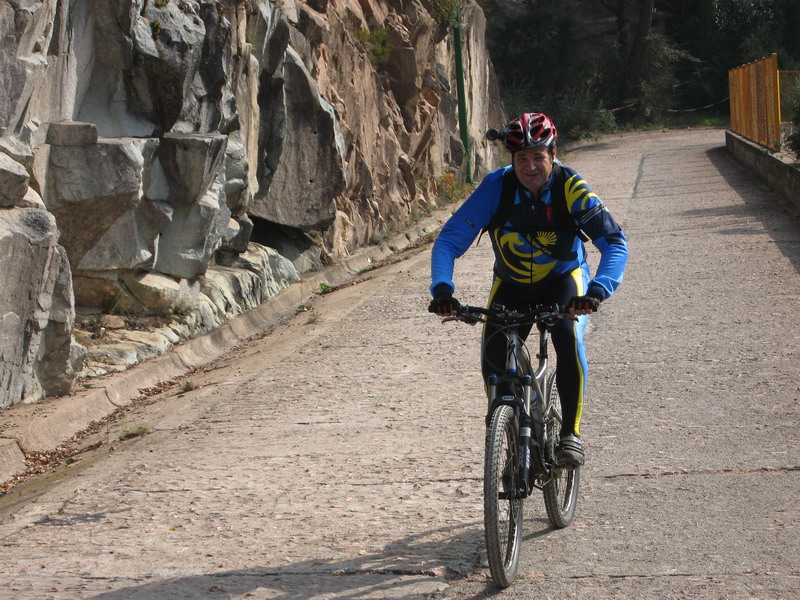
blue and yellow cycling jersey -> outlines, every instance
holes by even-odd
[[[626,237],[618,224],[600,199],[576,171],[560,164],[536,198],[521,186],[517,189],[512,207],[505,224],[489,231],[495,255],[495,275],[507,283],[536,293],[579,268],[584,272],[589,292],[604,299],[610,296],[621,283],[628,254]],[[481,231],[490,223],[500,204],[504,177],[513,167],[507,166],[488,174],[478,187],[445,224],[433,246],[431,291],[439,284],[448,284],[454,292],[455,286],[452,280],[454,261],[466,251]],[[594,277],[590,280],[585,248],[576,228],[584,232],[602,254]],[[568,214],[572,223],[567,228],[555,217],[559,214]],[[552,206],[557,201],[566,202],[566,209]],[[563,192],[552,186],[563,186]]]

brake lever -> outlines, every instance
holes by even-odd
[[[471,316],[464,314],[459,315],[446,317],[442,319],[442,324],[450,321],[461,321],[467,324],[472,325],[482,322],[478,317]]]

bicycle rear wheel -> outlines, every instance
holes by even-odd
[[[486,436],[484,482],[484,510],[485,536],[489,567],[494,582],[500,587],[504,588],[511,585],[518,569],[522,536],[523,506],[524,499],[520,493],[524,483],[519,480],[519,433],[516,416],[512,407],[505,405],[499,407],[494,411]]]
[[[551,468],[551,477],[543,487],[543,491],[546,510],[550,523],[557,528],[565,528],[573,521],[576,508],[580,477],[580,467],[569,469],[555,468],[555,461],[556,451],[559,441],[561,422],[554,414],[561,414],[560,401],[555,379],[555,371],[549,375],[545,386],[548,417],[545,420],[545,447],[546,460]],[[550,405],[554,405],[557,411],[549,410]]]

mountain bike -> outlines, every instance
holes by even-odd
[[[504,588],[512,584],[518,570],[521,549],[524,501],[536,489],[542,490],[548,519],[555,528],[564,528],[572,522],[575,513],[580,477],[580,467],[563,468],[556,463],[556,455],[562,419],[554,369],[548,372],[548,350],[549,328],[562,319],[576,319],[560,311],[559,305],[534,307],[528,312],[508,311],[496,305],[490,308],[462,306],[457,316],[445,317],[443,321],[460,321],[472,324],[489,322],[499,326],[499,332],[506,336],[507,346],[505,372],[489,376],[487,383],[489,403],[485,444],[484,481],[484,519],[486,548],[491,575],[497,586]],[[533,372],[529,354],[517,330],[524,324],[535,324],[539,332],[538,364]]]

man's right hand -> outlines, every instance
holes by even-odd
[[[434,290],[434,296],[428,307],[428,311],[444,317],[457,315],[458,311],[461,306],[458,300],[453,297],[449,287],[445,284],[438,284]]]

